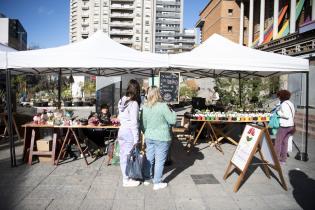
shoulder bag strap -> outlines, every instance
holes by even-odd
[[[291,111],[292,116],[294,124],[295,125],[293,112],[291,107],[289,103],[286,103],[289,107]]]

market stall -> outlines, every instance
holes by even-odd
[[[169,64],[174,70],[181,72],[181,75],[200,78],[210,77],[214,78],[219,77],[226,77],[240,79],[247,79],[255,77],[266,77],[294,73],[302,73],[306,74],[306,82],[305,86],[306,92],[306,109],[305,114],[306,118],[305,137],[305,146],[303,154],[305,161],[307,158],[308,127],[309,83],[309,61],[305,59],[256,50],[248,47],[237,44],[215,33],[199,46],[189,52],[169,55]],[[242,104],[242,92],[239,92],[239,104]]]
[[[220,76],[236,78],[247,78],[261,76],[261,77],[298,72],[306,74],[308,78],[309,65],[308,60],[270,53],[256,50],[236,44],[216,34],[211,37],[198,47],[190,52],[171,55],[161,55],[137,51],[119,44],[107,37],[106,35],[99,31],[86,40],[55,48],[27,51],[7,53],[5,59],[0,59],[0,68],[6,69],[7,77],[7,87],[10,87],[10,77],[11,73],[27,73],[36,74],[59,73],[59,77],[63,74],[71,74],[78,75],[87,74],[101,76],[114,76],[128,74],[133,74],[145,76],[152,76],[162,70],[171,72],[175,71],[181,73],[181,75],[199,78],[206,77],[216,77]],[[12,128],[12,117],[8,121]],[[12,116],[11,108],[7,115]],[[308,120],[308,108],[305,119]],[[15,158],[15,154],[11,153],[11,157]],[[10,90],[7,95],[10,99]],[[308,92],[308,80],[307,78],[307,90]],[[309,129],[306,125],[306,133]],[[14,160],[11,165],[15,165]],[[305,151],[307,154],[307,147]],[[8,132],[11,133],[12,129]]]

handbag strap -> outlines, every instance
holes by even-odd
[[[295,126],[294,117],[292,109],[289,103],[286,103],[289,107],[291,111],[293,122],[294,122],[294,126]]]

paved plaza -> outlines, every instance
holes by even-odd
[[[172,144],[172,156],[173,164],[165,168],[165,178],[169,185],[166,189],[153,191],[152,186],[141,186],[134,188],[123,188],[121,175],[119,166],[107,166],[106,161],[107,157],[103,157],[86,167],[84,160],[80,159],[57,166],[42,163],[38,163],[31,166],[22,164],[15,168],[10,168],[9,148],[4,145],[0,151],[0,210],[11,209],[68,209],[146,209],[150,210],[157,209],[199,209],[225,209],[229,210],[238,209],[270,209],[281,210],[314,209],[315,205],[314,195],[315,191],[315,161],[314,157],[315,147],[315,140],[309,140],[309,153],[310,159],[307,163],[293,159],[297,151],[292,152],[287,164],[282,167],[289,190],[285,191],[274,177],[269,180],[265,175],[261,167],[256,165],[252,166],[244,182],[237,193],[232,192],[238,175],[234,172],[225,182],[222,178],[228,163],[236,147],[227,143],[222,144],[224,155],[206,143],[199,143],[189,156],[185,151],[182,143],[176,140]],[[21,157],[22,145],[18,144],[17,151],[19,163]],[[296,135],[296,142],[301,145],[300,137]]]

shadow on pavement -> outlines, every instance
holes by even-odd
[[[191,153],[187,153],[183,144],[185,142],[181,142],[177,140],[172,141],[171,150],[171,155],[172,163],[170,166],[166,166],[164,169],[164,173],[171,171],[171,173],[163,180],[168,183],[178,175],[184,171],[188,168],[194,165],[195,160],[201,160],[205,159],[203,153],[198,150],[200,149],[194,148],[193,147]]]
[[[307,174],[302,171],[298,170],[290,170],[289,173],[289,179],[291,184],[293,188],[293,195],[296,201],[300,206],[302,208],[305,210],[313,210],[315,207],[315,201],[314,197],[315,191],[315,180],[310,178]]]

